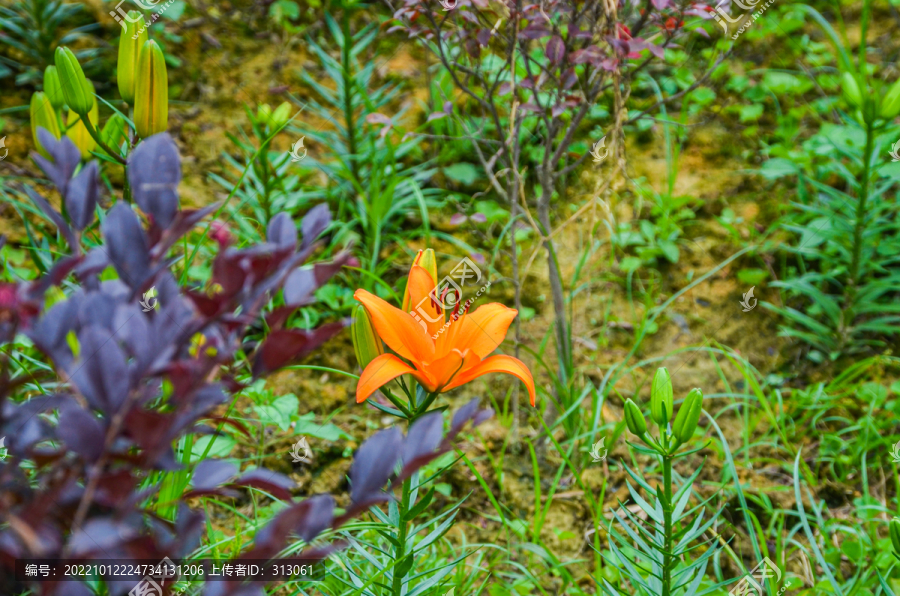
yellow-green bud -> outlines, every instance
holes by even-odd
[[[647,430],[647,425],[643,414],[640,409],[631,399],[627,399],[624,410],[624,414],[627,428],[634,434],[638,436],[642,436],[646,434]]]
[[[424,268],[428,272],[435,284],[437,283],[437,264],[435,254],[431,248],[419,251],[413,265],[417,265]],[[408,284],[403,294],[402,309],[405,312],[409,312],[411,308],[414,308],[419,305],[410,305],[410,299],[409,286]]]
[[[56,138],[60,139],[60,130],[56,112],[46,94],[42,92],[37,92],[32,95],[30,106],[30,121],[32,134],[36,148],[41,155],[48,159],[52,158],[41,144],[38,137],[38,128],[40,127],[45,129]]]
[[[96,104],[92,88],[87,80],[81,67],[71,50],[65,47],[57,47],[55,54],[55,62],[65,101],[70,110],[80,115],[87,115]]]
[[[900,558],[900,519],[894,517],[889,524],[889,532],[892,545],[895,554]]]
[[[290,119],[291,106],[289,102],[284,102],[278,106],[272,114],[270,121],[270,126],[272,130],[278,129]]]
[[[43,84],[44,90],[48,99],[55,110],[60,110],[65,104],[65,99],[61,85],[57,68],[52,65],[45,69]]]
[[[842,75],[842,88],[845,99],[854,107],[858,107],[862,105],[862,97],[857,79],[851,72],[844,72]]]
[[[673,390],[671,380],[668,372],[665,367],[659,367],[656,372],[653,379],[651,389],[651,417],[659,426],[664,428],[668,423],[671,418],[673,410]]]
[[[897,116],[900,111],[900,79],[891,86],[886,95],[882,98],[879,111],[879,116],[884,119],[890,120]]]
[[[702,392],[698,387],[691,390],[681,406],[673,424],[673,434],[680,444],[686,442],[692,437],[697,426],[702,409],[702,403],[703,397]]]
[[[260,104],[258,107],[256,121],[259,126],[265,127],[269,125],[272,113],[271,107],[267,104]]]
[[[83,160],[88,160],[91,156],[91,152],[96,148],[96,142],[87,129],[83,121],[83,117],[71,110],[68,113],[66,134],[73,142],[79,150]],[[98,108],[96,102],[87,116],[95,129],[99,120],[98,113]],[[89,83],[92,92],[94,87]]]
[[[137,133],[143,139],[166,130],[168,114],[168,93],[167,72],[163,52],[155,41],[149,40],[143,46],[140,53],[139,63],[135,88],[134,111],[134,121]]]
[[[357,360],[361,368],[365,369],[368,364],[378,356],[385,352],[383,344],[375,329],[370,317],[364,306],[358,305],[354,313],[353,322],[351,328],[351,337]]]
[[[134,105],[136,77],[139,64],[140,52],[148,38],[147,29],[139,11],[129,11],[128,16],[135,20],[125,19],[125,26],[122,30],[119,44],[117,70],[117,78],[118,88],[122,99],[130,105]]]
[[[108,119],[101,132],[101,138],[106,146],[118,153],[122,142],[127,139],[125,134],[126,125],[125,121],[121,115],[117,113]]]

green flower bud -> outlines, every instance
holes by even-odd
[[[844,72],[842,75],[842,88],[845,99],[854,107],[858,107],[862,105],[862,97],[858,82],[853,74],[849,72]]]
[[[651,394],[651,418],[661,427],[665,427],[671,418],[673,410],[673,390],[671,380],[668,372],[665,367],[659,367],[652,381]]]
[[[32,95],[30,106],[30,120],[32,136],[38,152],[47,159],[52,158],[41,144],[38,138],[38,128],[40,127],[45,129],[56,138],[60,139],[60,130],[56,112],[46,94],[42,92],[37,92]]]
[[[123,141],[127,139],[126,134],[126,123],[124,119],[120,114],[117,113],[110,117],[107,121],[101,132],[101,138],[106,146],[115,151],[120,155],[118,152]]]
[[[71,50],[65,47],[57,47],[55,54],[55,61],[65,101],[70,110],[80,115],[87,115],[95,104],[92,88],[89,84],[80,65]]]
[[[143,46],[140,53],[139,64],[135,88],[134,111],[134,121],[137,133],[143,139],[166,130],[168,113],[168,93],[167,72],[163,52],[155,41],[149,40]]]
[[[73,142],[79,150],[83,160],[88,160],[91,156],[91,152],[96,148],[96,141],[89,133],[83,121],[83,117],[71,110],[68,113],[66,134]],[[98,109],[96,101],[87,116],[95,129],[99,120],[98,113]],[[88,81],[89,88],[93,93],[93,87]]]
[[[884,119],[891,120],[900,113],[900,79],[891,86],[886,95],[882,98],[879,111],[879,116]]]
[[[284,102],[278,106],[272,114],[270,121],[270,125],[271,129],[276,130],[284,124],[290,119],[291,107],[290,103]]]
[[[889,524],[889,533],[894,553],[900,558],[900,519],[894,517]]]
[[[351,337],[357,360],[361,368],[365,369],[371,361],[385,352],[383,344],[375,329],[370,317],[364,306],[358,305],[355,311],[351,328]]]
[[[680,444],[686,442],[692,437],[697,426],[702,409],[703,394],[699,388],[694,388],[689,393],[685,399],[677,415],[673,424],[673,434]]]
[[[646,421],[640,409],[631,399],[627,399],[625,404],[624,413],[627,428],[634,434],[638,436],[646,435],[647,429]]]
[[[129,104],[134,105],[136,81],[136,75],[139,64],[140,52],[148,38],[147,29],[139,12],[135,11],[129,11],[128,16],[135,20],[125,19],[125,25],[121,33],[118,53],[117,74],[118,89],[123,100]]]
[[[257,124],[263,127],[269,126],[271,119],[272,112],[271,107],[267,104],[260,104],[258,107],[256,119]]]
[[[43,83],[44,91],[51,104],[55,110],[60,110],[65,104],[65,99],[61,85],[57,67],[50,65],[45,70]]]

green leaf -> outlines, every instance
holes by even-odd
[[[236,443],[234,439],[228,436],[222,435],[205,435],[194,439],[191,462],[195,462],[200,461],[208,445],[210,445],[209,451],[206,455],[207,458],[220,458],[227,457],[235,447]]]
[[[314,423],[315,414],[311,412],[299,417],[295,429],[296,434],[316,437],[325,440],[334,442],[343,437],[348,440],[354,440],[352,437],[339,427],[331,423],[321,425]]]
[[[444,175],[451,180],[457,183],[465,186],[469,186],[475,183],[478,178],[478,170],[473,164],[461,162],[444,168],[443,171]]]
[[[768,274],[767,270],[756,268],[745,268],[738,271],[737,276],[740,282],[745,285],[755,286],[760,284],[767,278]]]
[[[772,180],[798,173],[798,167],[792,162],[783,158],[774,158],[766,161],[760,169],[760,174],[767,179]]]

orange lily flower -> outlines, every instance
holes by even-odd
[[[531,405],[535,406],[535,389],[532,374],[521,360],[507,355],[489,356],[505,338],[509,326],[518,314],[516,310],[497,303],[483,305],[471,313],[454,313],[446,323],[443,308],[428,297],[437,285],[434,273],[419,265],[423,254],[421,250],[409,273],[405,306],[428,311],[418,319],[363,289],[357,289],[353,297],[364,305],[381,340],[398,355],[412,364],[408,364],[393,354],[385,353],[372,360],[364,369],[358,383],[356,395],[358,404],[364,402],[379,388],[403,374],[410,374],[430,393],[449,391],[488,373],[499,372],[513,375],[525,384],[529,394]]]

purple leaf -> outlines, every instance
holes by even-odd
[[[304,542],[309,543],[323,531],[330,527],[333,519],[334,501],[331,495],[316,495],[282,511],[268,524],[256,533],[255,542],[254,557],[265,557],[269,552],[273,556],[283,549],[288,537],[292,534],[297,534]]]
[[[476,35],[476,39],[481,46],[486,46],[490,40],[491,35],[491,31],[485,28],[478,31]]]
[[[138,144],[128,159],[128,177],[134,200],[143,211],[153,216],[154,224],[167,229],[172,222],[178,209],[178,200],[177,188],[182,176],[178,150],[169,133],[164,132],[148,137]]]
[[[285,304],[292,306],[301,306],[309,304],[314,301],[313,294],[320,286],[316,283],[315,274],[312,267],[295,269],[287,278],[283,287],[283,293]]]
[[[469,219],[474,222],[479,223],[484,223],[488,220],[486,214],[482,213],[479,212],[472,215]]]
[[[235,480],[232,484],[236,486],[243,486],[255,488],[268,493],[280,499],[288,501],[291,499],[290,489],[295,488],[296,484],[289,478],[281,474],[265,469],[254,469]]]
[[[461,213],[457,213],[450,217],[450,225],[455,226],[461,225],[463,223],[467,220],[467,216]]]
[[[329,208],[325,202],[311,209],[304,217],[301,223],[302,241],[301,249],[304,249],[311,245],[328,226],[331,221],[331,216]]]
[[[79,360],[70,365],[75,368],[71,375],[72,381],[93,407],[111,415],[117,412],[127,396],[129,388],[128,371],[124,355],[114,339],[110,331],[96,326],[92,326],[84,328],[77,336],[81,351]]]
[[[532,40],[542,38],[551,35],[551,31],[542,25],[534,24],[530,24],[524,29],[520,31],[519,36],[520,38]]]
[[[445,118],[447,114],[443,112],[436,112],[429,114],[425,122],[429,122]]]
[[[75,178],[70,181],[65,197],[66,208],[73,225],[79,231],[84,230],[93,220],[99,192],[99,183],[98,179],[99,169],[96,161],[92,161],[83,168]]]
[[[101,227],[107,246],[107,251],[121,279],[133,290],[140,289],[149,272],[150,260],[147,237],[139,222],[137,216],[127,204],[119,202],[109,210],[106,218]]]
[[[234,463],[228,461],[212,459],[207,459],[200,462],[194,469],[193,475],[191,477],[191,483],[194,488],[198,490],[206,490],[216,488],[226,483],[234,477],[239,471],[237,467]]]
[[[333,322],[321,326],[313,330],[276,330],[269,334],[260,347],[253,365],[253,371],[254,377],[279,369],[291,362],[306,356],[345,327],[343,322]]]
[[[288,213],[284,212],[280,212],[274,217],[269,222],[266,235],[267,241],[283,249],[289,248],[293,250],[296,247],[298,238],[296,226]]]
[[[395,426],[377,433],[365,441],[356,453],[349,472],[351,487],[351,501],[356,508],[363,508],[375,503],[387,500],[382,490],[393,472],[401,451],[403,439],[401,431]]]
[[[72,230],[59,213],[42,197],[33,191],[30,186],[24,186],[26,193],[31,199],[48,217],[56,226],[67,242],[72,250],[74,251],[77,244]]]
[[[422,463],[435,456],[438,448],[443,438],[443,419],[440,412],[433,412],[422,417],[411,426],[403,445],[402,454],[402,465],[401,476],[408,472],[421,467]]]
[[[557,65],[562,62],[565,52],[565,45],[561,37],[555,34],[548,42],[546,48],[546,54],[548,59],[552,64]]]
[[[136,530],[129,526],[123,521],[105,517],[98,517],[88,521],[80,528],[76,529],[69,543],[70,553],[76,557],[86,557],[92,554],[97,554],[109,550],[113,550],[120,545],[134,538],[137,534]]]
[[[43,147],[52,156],[53,162],[49,161],[39,154],[33,152],[32,156],[35,161],[57,188],[63,197],[65,195],[69,181],[80,160],[80,152],[73,142],[67,135],[60,140],[56,139],[52,134],[42,127],[38,127],[38,139]]]
[[[377,113],[370,113],[365,118],[366,122],[370,124],[374,124],[391,125],[392,123],[391,119],[383,114]]]

